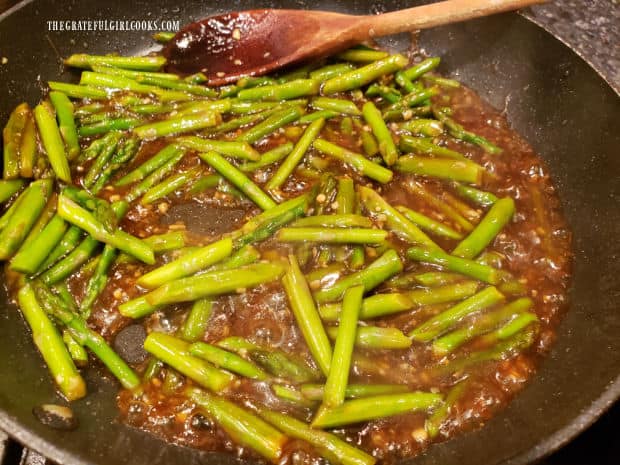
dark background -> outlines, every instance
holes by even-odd
[[[544,27],[577,50],[613,87],[620,90],[620,60],[618,49],[620,41],[619,25],[620,9],[613,0],[580,0],[572,1],[556,0],[548,4],[531,8],[526,11],[525,15]],[[620,444],[618,431],[620,427],[620,404],[617,403],[592,426],[564,448],[542,461],[539,465],[608,465],[620,463]],[[46,461],[42,456],[23,448],[0,430],[0,465],[45,465]],[[0,13],[18,2],[14,0],[0,0]]]

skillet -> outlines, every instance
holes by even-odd
[[[442,56],[441,72],[459,79],[497,108],[504,109],[512,125],[548,163],[573,235],[574,261],[570,309],[559,328],[557,342],[530,382],[511,404],[480,429],[431,447],[424,455],[402,463],[451,465],[495,464],[518,465],[532,462],[561,446],[592,423],[620,394],[620,244],[616,239],[620,231],[620,110],[620,99],[590,67],[562,43],[519,15],[507,14],[427,31],[420,35],[419,43],[429,54]],[[177,447],[118,423],[115,402],[117,383],[95,368],[87,369],[88,397],[72,404],[81,426],[73,432],[58,432],[41,425],[30,412],[33,406],[59,400],[16,307],[10,305],[4,291],[0,290],[0,427],[29,447],[62,464],[202,465],[237,463],[235,458]],[[76,79],[60,65],[60,58],[76,52],[143,54],[155,48],[148,32],[47,32],[46,21],[57,19],[173,19],[185,23],[223,10],[213,2],[185,0],[178,7],[163,0],[110,0],[99,3],[50,0],[25,1],[0,17],[0,54],[10,60],[0,68],[0,121],[5,122],[11,109],[24,99],[33,105],[40,99],[44,81]],[[361,14],[411,6],[413,2],[393,0],[340,2],[325,0],[311,2],[281,0],[271,2],[227,1],[226,10],[268,7],[299,8],[308,7]],[[393,49],[405,49],[409,44],[409,35],[387,38],[382,44]]]

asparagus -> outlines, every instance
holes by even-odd
[[[419,78],[426,73],[434,69],[439,65],[440,61],[440,57],[431,57],[420,62],[412,67],[402,71],[405,77],[412,81],[414,81]]]
[[[256,363],[262,366],[268,372],[277,377],[286,379],[296,383],[300,383],[316,381],[320,378],[321,373],[315,371],[304,362],[287,354],[282,351],[276,350],[256,348],[248,348],[250,358]],[[222,340],[218,345],[221,345]]]
[[[336,64],[327,65],[312,71],[309,73],[309,77],[312,79],[318,80],[319,82],[323,82],[329,79],[342,74],[355,68],[353,64],[347,63],[334,63]]]
[[[420,228],[440,236],[452,239],[462,239],[463,235],[459,232],[429,217],[403,206],[397,206],[396,210],[402,214],[406,218]]]
[[[186,171],[175,174],[165,179],[165,180],[149,189],[143,196],[141,200],[142,205],[152,203],[176,191],[197,177],[200,172],[200,168],[196,167]]]
[[[384,242],[387,236],[387,232],[382,230],[376,229],[353,228],[343,229],[312,227],[293,227],[280,229],[276,235],[276,239],[282,242],[313,242],[343,244],[380,244]]]
[[[407,152],[413,152],[417,154],[428,155],[457,160],[468,161],[466,157],[460,153],[442,146],[433,143],[432,139],[429,139],[417,137],[412,137],[405,135],[401,135],[399,142],[399,146],[402,151]],[[402,125],[405,129],[407,126],[422,120],[411,120],[410,122]],[[425,120],[428,121],[438,122],[436,120]]]
[[[261,208],[265,211],[276,206],[276,203],[244,174],[216,152],[210,152],[199,154],[200,158],[206,162],[221,174],[225,178],[234,185]]]
[[[332,356],[332,350],[326,333],[318,313],[309,288],[305,278],[294,255],[289,255],[289,267],[282,280],[283,285],[286,291],[293,314],[314,359],[325,375],[329,375]]]
[[[532,323],[538,322],[537,316],[532,313],[527,312],[517,315],[516,317],[499,328],[489,333],[484,335],[480,338],[482,343],[486,345],[490,345],[509,338],[513,336],[528,326]]]
[[[480,264],[474,261],[450,255],[440,250],[430,250],[417,247],[412,247],[407,250],[406,255],[410,260],[419,261],[430,263],[440,266],[450,271],[456,272],[490,284],[498,284],[500,277],[499,271],[492,267]]]
[[[411,110],[411,116],[415,116],[410,108],[424,104],[431,98],[436,95],[438,92],[437,88],[430,88],[428,89],[415,90],[415,91],[406,95],[401,99],[385,108],[383,112],[383,118],[387,121],[393,120],[395,116],[399,115],[406,119],[406,117]]]
[[[129,138],[124,141],[111,158],[109,163],[103,170],[91,188],[91,192],[96,193],[100,191],[107,183],[114,173],[123,167],[135,157],[140,148],[140,140],[136,138]]]
[[[190,342],[195,342],[203,336],[206,330],[212,311],[213,301],[208,298],[195,300],[188,315],[179,332],[179,336],[184,340]]]
[[[399,153],[393,140],[392,136],[383,119],[381,113],[373,103],[370,101],[365,103],[362,110],[364,118],[371,128],[373,133],[377,140],[379,145],[379,151],[383,159],[388,166],[394,165],[399,157]]]
[[[97,265],[94,272],[87,283],[85,294],[80,304],[80,311],[83,318],[88,319],[90,315],[92,307],[102,291],[104,289],[108,279],[108,272],[115,260],[117,255],[117,250],[113,247],[109,245],[106,245],[103,250],[101,255],[97,262]]]
[[[71,200],[66,195],[60,194],[58,201],[58,213],[62,218],[84,230],[96,240],[117,248],[133,256],[143,262],[149,264],[154,264],[154,259],[153,249],[149,246],[139,239],[120,230],[111,233],[89,212]]]
[[[136,283],[142,286],[151,289],[158,287],[168,282],[189,276],[205,268],[226,258],[232,253],[233,245],[233,240],[227,237],[206,246],[184,255],[177,259],[153,270],[140,277]]]
[[[320,227],[325,228],[348,228],[352,227],[365,228],[372,228],[372,222],[367,218],[360,215],[349,213],[342,213],[344,214],[324,215],[316,215],[298,219],[290,226],[293,228],[303,228],[312,227],[316,228]],[[342,200],[337,200],[339,207]]]
[[[269,460],[276,463],[280,457],[287,437],[258,417],[234,403],[217,396],[214,396],[195,388],[186,389],[187,396],[210,416],[214,418],[218,423],[235,442],[250,448]]]
[[[140,139],[154,139],[160,137],[194,131],[210,127],[216,126],[221,119],[218,113],[211,111],[187,115],[182,115],[142,125],[134,128],[133,131]]]
[[[361,48],[353,48],[337,54],[337,58],[345,61],[358,62],[365,62],[376,61],[380,59],[383,59],[389,56],[388,52],[377,50]]]
[[[128,202],[132,202],[143,195],[150,189],[161,181],[173,171],[178,163],[183,159],[185,152],[180,150],[174,150],[172,157],[166,160],[163,164],[153,171],[140,182],[132,187],[125,196],[125,200]],[[143,165],[134,171],[140,171]]]
[[[244,115],[240,117],[232,119],[207,130],[205,131],[210,134],[224,134],[255,123],[259,123],[263,121],[275,111],[272,110],[268,110],[258,113]]]
[[[269,85],[240,90],[236,97],[242,100],[256,100],[277,101],[294,99],[300,97],[319,94],[320,82],[313,79],[296,79],[282,84],[274,85]]]
[[[189,351],[190,344],[180,339],[164,333],[152,332],[147,337],[144,342],[144,349],[152,355],[186,376],[195,382],[199,385],[218,392],[224,389],[232,382],[234,377],[229,373],[218,369],[206,362],[191,355]]]
[[[236,141],[224,141],[204,139],[197,137],[190,136],[177,139],[177,143],[184,147],[202,152],[209,152],[214,151],[230,157],[253,161],[258,161],[260,158],[260,154],[246,142]]]
[[[381,183],[388,183],[392,178],[393,174],[390,170],[370,161],[360,154],[353,152],[320,138],[314,141],[313,147],[319,151],[339,160],[344,163],[349,165],[356,171],[364,175]]]
[[[338,116],[337,112],[330,110],[319,110],[321,111],[316,111],[308,113],[302,116],[297,120],[297,124],[302,125],[311,123],[319,119],[323,119],[326,120]]]
[[[418,119],[413,119],[400,125],[401,128],[413,134],[430,137],[436,137],[442,134],[444,130],[443,124],[439,120],[420,118]],[[410,141],[412,140],[417,141],[421,140],[425,142],[425,139],[406,137]],[[401,137],[400,145],[402,149],[403,142]],[[444,147],[436,146],[442,148]]]
[[[422,176],[426,176],[479,185],[482,181],[484,170],[480,165],[467,161],[424,157],[408,155],[400,157],[395,167],[397,171]]]
[[[316,302],[321,303],[338,300],[347,288],[358,285],[363,285],[365,292],[368,292],[390,277],[402,271],[402,263],[398,255],[394,250],[390,249],[378,258],[366,268],[344,277],[328,288],[318,291],[313,294]]]
[[[231,270],[215,271],[187,278],[183,278],[166,283],[144,296],[131,300],[120,305],[119,310],[124,317],[138,318],[150,314],[159,306],[172,303],[191,301],[206,297],[229,293],[278,279],[284,270],[277,264],[270,264],[260,263]]]
[[[363,300],[362,307],[359,318],[363,320],[376,318],[407,310],[417,306],[438,304],[452,302],[473,295],[476,291],[478,286],[476,282],[469,281],[459,283],[451,284],[431,289],[422,289],[401,293],[378,294],[368,297]],[[340,304],[327,304],[319,307],[319,312],[322,319],[326,321],[337,321],[340,310]]]
[[[253,143],[283,127],[288,124],[293,122],[300,118],[303,113],[303,108],[296,106],[287,106],[281,110],[271,114],[270,116],[260,123],[249,129],[236,138],[237,141],[249,143]]]
[[[401,93],[391,86],[381,85],[377,83],[374,83],[368,87],[365,93],[366,97],[371,97],[378,96],[387,102],[391,103],[395,103],[399,101],[402,97]]]
[[[281,385],[277,384],[273,384],[271,388],[273,392],[278,398],[296,405],[297,406],[307,408],[312,408],[316,405],[314,402],[307,399],[296,389]]]
[[[320,118],[313,122],[309,125],[288,156],[271,178],[266,186],[266,190],[271,190],[278,189],[287,179],[302,159],[307,151],[322,129],[325,123],[324,119]]]
[[[288,415],[271,411],[262,408],[259,412],[260,416],[286,434],[290,436],[307,442],[318,448],[331,462],[346,465],[374,465],[376,461],[375,458],[352,446],[337,436],[333,434],[311,428],[306,424]]]
[[[14,179],[20,176],[20,147],[22,140],[22,135],[30,114],[30,108],[27,103],[22,103],[15,108],[11,114],[7,123],[3,131],[3,179]]]
[[[29,245],[21,248],[11,261],[10,265],[11,269],[17,271],[30,275],[34,274],[39,268],[46,258],[62,239],[68,227],[67,223],[56,214]]]
[[[74,159],[79,155],[80,149],[74,115],[74,108],[72,103],[64,93],[56,91],[50,91],[49,96],[50,100],[56,111],[60,132],[65,142],[67,153],[67,157],[70,161]]]
[[[383,418],[408,412],[421,411],[427,411],[441,404],[443,395],[433,393],[421,392],[408,393],[373,396],[347,401],[339,406],[320,411],[313,420],[311,426],[317,428],[334,428],[379,418]]]
[[[44,359],[56,383],[65,397],[71,401],[86,396],[86,385],[76,368],[74,363],[58,331],[41,307],[31,286],[27,284],[18,291],[18,302],[23,315],[31,329],[33,340]]]
[[[262,381],[267,380],[269,377],[265,372],[250,362],[249,362],[238,355],[215,346],[201,342],[195,342],[188,348],[191,355],[207,361],[218,367],[251,379]]]
[[[26,182],[22,179],[14,179],[12,180],[0,180],[0,203],[6,202],[8,200],[15,194],[22,189]]]
[[[448,131],[453,137],[478,145],[486,152],[492,154],[500,154],[503,150],[483,137],[465,130],[462,125],[457,123],[447,115],[445,111],[433,108],[433,112],[436,118],[442,122],[448,130]]]
[[[399,330],[396,328],[391,328],[372,326],[358,326],[355,337],[355,346],[368,349],[405,349],[410,347],[412,341]],[[340,329],[337,327],[327,327],[327,333],[330,339],[336,340]]]
[[[100,243],[91,236],[87,236],[80,244],[76,246],[60,261],[55,264],[41,275],[41,279],[44,283],[49,285],[54,284],[66,278],[88,261]],[[70,227],[65,236],[69,233],[74,237],[74,231],[77,231],[79,240],[80,229],[74,230]],[[62,243],[62,240],[60,246],[64,248],[71,245]],[[45,268],[45,264],[41,267]]]
[[[53,81],[49,81],[48,84],[51,90],[62,92],[69,97],[79,99],[85,98],[92,99],[108,99],[108,94],[105,90],[85,85],[79,85]]]
[[[116,187],[124,186],[140,180],[144,178],[163,165],[168,161],[183,152],[181,150],[176,144],[170,144],[135,169],[124,176],[115,183]]]
[[[58,178],[67,183],[71,183],[71,175],[64,145],[59,128],[54,117],[53,110],[50,105],[45,102],[38,105],[34,110],[35,117],[44,148],[53,170]]]
[[[140,380],[130,367],[113,351],[100,334],[89,328],[86,322],[80,317],[71,311],[63,301],[52,293],[46,286],[36,280],[31,283],[40,303],[47,313],[52,315],[63,323],[70,331],[75,340],[81,345],[91,350],[120,382],[125,389],[134,389],[139,386]]]
[[[349,384],[345,391],[345,399],[353,399],[388,394],[404,393],[409,392],[408,386],[396,384]],[[309,400],[322,400],[324,392],[324,385],[312,384],[301,384],[301,392],[304,397]]]
[[[427,342],[442,334],[465,317],[473,313],[494,305],[504,300],[504,296],[495,287],[491,286],[433,317],[417,327],[408,334],[413,339],[420,342]]]
[[[384,75],[392,73],[405,67],[408,62],[407,58],[401,55],[395,54],[357,69],[349,71],[337,76],[331,78],[324,82],[321,90],[323,94],[328,95],[361,87],[379,78]]]
[[[171,90],[162,89],[159,87],[141,84],[134,80],[123,76],[105,74],[96,72],[84,71],[81,75],[80,84],[90,86],[108,89],[112,92],[121,90],[130,91],[141,94],[149,94],[156,95],[162,102],[177,101],[187,101],[193,97],[189,94],[184,92]]]
[[[471,233],[457,245],[451,254],[461,257],[471,259],[480,254],[484,249],[488,245],[492,242],[502,229],[511,219],[515,209],[514,202],[509,196],[496,201],[485,216]]]
[[[462,397],[467,388],[469,382],[466,380],[454,385],[447,394],[444,403],[437,408],[427,419],[425,422],[424,427],[429,437],[434,438],[439,434],[441,426],[446,420],[457,403]]]
[[[496,310],[481,315],[474,321],[462,328],[453,331],[435,340],[432,345],[434,354],[439,355],[445,355],[452,352],[462,345],[479,335],[483,334],[493,329],[502,322],[526,312],[533,304],[532,300],[528,298],[520,298]]]
[[[309,102],[311,107],[317,110],[327,110],[335,112],[342,115],[351,115],[358,116],[362,114],[354,102],[348,100],[323,97],[316,97]]]
[[[157,82],[165,80],[172,82],[182,82],[179,75],[171,73],[147,71],[142,70],[124,69],[122,68],[100,63],[90,63],[90,69],[99,73],[105,73],[123,76],[133,79],[146,78],[151,78],[157,80]],[[208,96],[214,96],[210,92]]]
[[[460,82],[453,79],[444,78],[434,75],[428,74],[424,76],[423,75],[423,79],[428,82],[444,87],[453,88],[460,88]]]
[[[337,407],[343,403],[345,398],[345,392],[348,381],[352,355],[356,339],[358,318],[361,307],[363,294],[365,289],[363,285],[357,285],[347,289],[344,294],[341,314],[339,318],[339,322],[338,335],[336,339],[332,358],[324,389],[323,402],[320,410],[317,416],[320,416],[322,411],[328,408]]]
[[[92,189],[98,178],[113,156],[118,146],[121,141],[122,135],[120,132],[114,132],[110,134],[110,136],[105,138],[105,144],[102,148],[84,177],[83,181],[84,185],[87,189]]]
[[[423,232],[412,222],[410,221],[398,211],[394,208],[377,193],[373,189],[362,186],[358,186],[358,192],[360,200],[369,214],[373,216],[382,215],[388,228],[392,230],[400,237],[408,242],[420,244],[433,249],[440,249],[437,245]]]
[[[64,60],[65,65],[78,68],[89,69],[94,65],[102,65],[131,70],[148,71],[157,71],[166,64],[166,59],[162,56],[132,57],[119,56],[111,55],[101,56],[82,54],[74,54]]]
[[[79,344],[71,334],[70,330],[64,329],[62,333],[62,338],[69,353],[75,365],[79,367],[83,367],[87,366],[88,362],[88,356],[87,352],[84,347]]]
[[[52,181],[48,179],[32,182],[14,202],[16,209],[10,208],[0,220],[2,227],[0,231],[0,260],[7,260],[16,252],[41,214],[46,205],[52,189]],[[22,207],[27,205],[27,209]]]
[[[142,119],[133,117],[121,117],[117,118],[106,118],[87,125],[82,125],[78,130],[79,137],[88,137],[101,134],[105,134],[111,131],[123,131],[134,128],[140,125],[143,121]]]
[[[427,203],[438,209],[447,217],[451,219],[463,229],[467,231],[473,230],[474,226],[455,209],[434,195],[430,193],[421,185],[412,181],[411,183],[405,183],[404,186],[408,191],[419,197]]]
[[[270,151],[263,153],[258,161],[254,162],[246,162],[240,165],[239,168],[242,172],[252,172],[278,162],[288,155],[293,149],[293,144],[289,142],[278,146]]]
[[[498,197],[491,193],[479,190],[473,187],[458,183],[453,183],[452,185],[459,195],[473,202],[479,206],[484,207],[489,207],[498,201]]]

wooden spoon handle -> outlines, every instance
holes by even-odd
[[[363,20],[364,28],[368,28],[366,33],[371,37],[388,35],[408,31],[418,30],[467,20],[502,12],[514,10],[534,4],[545,2],[547,0],[449,0],[367,17]]]

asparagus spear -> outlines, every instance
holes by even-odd
[[[266,373],[252,363],[246,360],[238,355],[220,348],[203,342],[195,342],[188,348],[191,355],[207,361],[218,367],[251,379],[262,381],[270,378]]]
[[[481,166],[468,161],[425,157],[408,155],[399,158],[394,169],[403,173],[407,173],[422,176],[426,176],[479,185],[482,181],[484,170]]]
[[[515,210],[514,202],[510,197],[505,197],[495,202],[488,212],[485,216],[471,233],[457,245],[452,254],[461,257],[471,259],[480,254],[484,249],[488,245],[492,242],[502,229],[511,219]]]
[[[132,202],[141,196],[171,173],[175,168],[178,163],[182,160],[185,155],[185,152],[180,150],[174,150],[174,154],[160,166],[152,172],[140,182],[133,186],[125,196],[125,200],[128,202]],[[136,171],[142,168],[140,166]]]
[[[462,239],[463,235],[459,232],[427,216],[403,206],[397,206],[396,210],[402,214],[406,218],[422,229],[426,230],[440,236],[446,237],[450,239]]]
[[[520,298],[503,306],[496,310],[481,315],[471,323],[459,329],[453,331],[437,339],[433,343],[433,352],[437,355],[444,355],[452,352],[465,343],[477,336],[485,333],[497,327],[500,323],[509,319],[512,317],[520,315],[529,310],[533,304],[532,300],[528,298]]]
[[[247,349],[250,357],[255,363],[261,366],[268,372],[274,376],[286,379],[296,383],[316,381],[320,378],[321,373],[314,370],[301,360],[291,356],[282,351],[276,350],[256,348]],[[230,342],[219,341],[218,345],[222,346],[222,342],[226,345],[231,343]]]
[[[158,287],[168,282],[191,275],[206,268],[211,265],[220,261],[232,254],[233,242],[231,238],[225,238],[208,245],[200,248],[149,272],[138,279],[137,283],[142,286],[150,289]]]
[[[366,268],[342,278],[329,288],[318,291],[313,294],[316,302],[320,303],[338,300],[343,294],[346,289],[352,286],[363,285],[365,292],[368,292],[390,277],[400,272],[403,266],[398,254],[392,248],[378,258]]]
[[[236,140],[240,142],[253,143],[274,132],[280,128],[299,119],[303,113],[303,108],[296,106],[287,106],[281,110],[271,114],[268,118],[248,130],[237,137]]]
[[[204,112],[167,118],[159,121],[145,124],[134,128],[133,131],[140,139],[154,139],[160,137],[194,131],[202,129],[216,126],[221,120],[220,114],[213,111],[204,111]]]
[[[449,271],[453,271],[490,284],[498,284],[500,277],[499,270],[486,265],[481,264],[471,260],[453,256],[436,249],[431,250],[418,247],[412,247],[407,250],[406,255],[408,259],[418,261],[430,263],[441,266]]]
[[[316,402],[310,401],[303,396],[299,391],[295,389],[290,387],[277,384],[271,385],[271,389],[276,396],[281,399],[291,403],[297,406],[305,408],[314,408]]]
[[[139,239],[128,234],[121,230],[111,233],[89,212],[71,200],[66,195],[60,194],[58,201],[58,213],[62,218],[84,230],[96,240],[103,242],[119,249],[148,264],[154,264],[154,256],[152,248]]]
[[[60,132],[65,142],[67,153],[67,157],[69,161],[73,160],[79,155],[80,149],[74,115],[74,109],[73,105],[69,99],[64,93],[56,91],[50,91],[49,96],[50,100],[55,109]]]
[[[352,70],[331,78],[324,82],[321,91],[324,95],[328,95],[353,89],[363,86],[375,80],[384,75],[392,73],[403,68],[407,65],[408,61],[406,57],[396,54],[377,61],[357,69]]]
[[[394,231],[397,235],[411,243],[416,243],[424,245],[429,248],[438,249],[439,247],[424,233],[414,224],[393,207],[372,189],[364,186],[358,186],[358,192],[361,202],[369,214],[375,217],[380,214],[384,216],[387,227]]]
[[[30,285],[26,284],[18,293],[18,301],[21,310],[32,331],[33,339],[45,361],[54,379],[64,396],[71,401],[86,396],[86,385],[75,366],[59,332],[38,303],[36,296]]]
[[[128,173],[114,184],[118,187],[127,185],[144,178],[171,159],[182,152],[178,146],[174,144],[170,144],[142,164],[137,168]]]
[[[453,183],[452,185],[459,195],[469,200],[482,207],[489,207],[493,205],[498,199],[494,194],[476,189],[476,188],[459,183]]]
[[[349,384],[345,391],[345,396],[347,399],[351,399],[367,397],[388,394],[404,393],[409,392],[408,386],[396,384]],[[324,386],[319,384],[311,384],[307,383],[301,385],[300,389],[303,396],[309,400],[322,400],[324,393]]]
[[[413,339],[420,342],[427,342],[442,334],[448,329],[452,327],[462,319],[471,314],[494,305],[504,300],[504,296],[495,287],[491,286],[433,317],[417,327],[408,334]]]
[[[210,318],[212,313],[213,301],[209,298],[203,298],[195,301],[182,327],[180,328],[179,335],[183,340],[190,342],[196,341],[204,335]]]
[[[132,137],[124,140],[120,147],[116,151],[116,153],[112,156],[108,165],[103,170],[91,188],[91,192],[98,193],[107,183],[113,174],[130,162],[137,154],[140,148],[140,140]]]
[[[278,146],[270,151],[263,153],[258,161],[254,162],[245,162],[238,167],[243,172],[252,172],[278,162],[288,155],[294,147],[292,143],[288,142]]]
[[[282,84],[261,86],[242,90],[236,96],[242,100],[256,100],[277,101],[294,99],[300,97],[319,94],[320,83],[313,79],[296,79]]]
[[[316,447],[332,462],[344,465],[374,465],[376,461],[373,457],[347,443],[334,434],[314,429],[302,422],[288,415],[271,411],[265,409],[261,409],[258,414],[267,421],[289,436],[305,441]]]
[[[218,369],[206,362],[191,355],[189,351],[190,344],[186,342],[164,333],[153,332],[148,335],[144,342],[144,349],[157,358],[202,386],[212,390],[218,392],[224,389],[232,382],[234,377],[229,373]]]
[[[383,119],[381,113],[373,103],[370,101],[365,103],[362,110],[364,118],[371,128],[373,133],[377,140],[379,145],[379,151],[383,159],[388,166],[394,165],[399,157],[399,153],[393,140],[392,136]]]
[[[447,394],[444,403],[437,408],[429,417],[425,422],[424,426],[426,431],[430,438],[434,438],[439,434],[441,426],[446,420],[457,403],[463,395],[466,390],[469,383],[465,380],[453,386]]]
[[[417,137],[412,137],[405,135],[401,135],[399,142],[399,147],[404,152],[413,152],[417,154],[427,155],[450,159],[465,161],[470,160],[460,153],[442,146],[433,143],[432,139],[429,139]],[[409,122],[402,125],[401,127],[407,129],[419,121],[425,121],[423,120],[410,120]],[[442,124],[436,120],[425,120],[436,122]]]
[[[354,102],[348,100],[323,97],[316,97],[309,102],[311,107],[317,110],[327,110],[335,112],[342,115],[351,115],[358,116],[362,114]]]
[[[141,200],[142,205],[152,203],[176,191],[197,177],[200,172],[199,166],[186,171],[174,174],[158,184],[149,189],[144,195]]]
[[[83,181],[84,185],[87,189],[92,189],[98,178],[113,156],[122,138],[122,133],[118,132],[114,132],[105,138],[105,144],[102,148],[84,177]]]
[[[319,151],[339,160],[344,163],[349,165],[356,171],[364,175],[381,183],[388,183],[392,178],[393,174],[390,170],[370,161],[360,154],[353,152],[320,138],[314,141],[313,147]]]
[[[312,79],[318,80],[319,82],[323,82],[331,78],[342,74],[355,68],[353,64],[347,63],[337,63],[333,64],[327,65],[312,71],[309,73],[309,77]]]
[[[60,130],[55,119],[53,110],[47,102],[43,102],[34,109],[34,114],[42,141],[44,147],[53,170],[58,178],[67,183],[71,183],[71,175],[66,153]]]
[[[350,228],[346,229],[311,227],[292,227],[279,230],[275,238],[282,242],[314,242],[344,244],[380,244],[384,242],[387,236],[387,232],[379,229]]]
[[[325,123],[324,119],[320,118],[310,124],[307,128],[304,133],[288,156],[280,166],[276,172],[271,178],[266,186],[267,191],[279,188],[287,179],[302,159],[307,151],[322,129]]]
[[[44,228],[29,245],[21,248],[11,261],[10,265],[11,269],[30,275],[34,274],[39,268],[46,258],[61,240],[69,225],[59,216],[55,215]]]
[[[347,401],[336,407],[319,411],[313,420],[311,426],[317,428],[334,428],[379,418],[383,418],[408,412],[421,411],[427,411],[442,404],[442,395],[424,392],[412,392],[408,393],[373,396]]]
[[[305,278],[294,255],[289,255],[289,267],[282,280],[285,289],[288,297],[293,314],[314,359],[326,376],[329,374],[332,355],[331,347],[315,305],[309,288]]]
[[[117,250],[113,247],[109,245],[105,245],[94,272],[87,283],[85,294],[80,304],[80,311],[83,318],[88,319],[90,315],[92,307],[98,297],[105,287],[108,279],[108,272],[115,260],[117,255]]]
[[[177,143],[184,147],[202,152],[209,152],[213,151],[230,157],[253,161],[258,161],[260,158],[260,154],[246,142],[236,141],[224,141],[205,139],[192,136],[188,136],[177,139]]]
[[[3,131],[3,179],[14,179],[20,176],[20,148],[23,132],[30,114],[30,108],[27,103],[22,103],[15,108],[11,114],[7,123]]]
[[[21,179],[16,179],[12,180],[0,180],[0,203],[6,202],[8,200],[15,194],[22,189],[25,184],[25,180]]]
[[[65,65],[78,68],[89,69],[94,65],[102,65],[115,67],[125,69],[145,71],[157,71],[166,64],[166,59],[162,56],[154,56],[140,57],[128,56],[130,57],[110,55],[101,56],[82,54],[74,54],[64,60]]]
[[[276,463],[282,454],[283,447],[287,440],[286,436],[258,417],[234,403],[217,396],[211,395],[201,390],[194,388],[187,388],[186,394],[198,407],[214,418],[218,423],[234,441],[250,448],[269,460]]]
[[[388,52],[377,50],[361,48],[353,48],[337,54],[337,58],[345,61],[358,62],[367,62],[376,61],[385,58],[389,56]]]
[[[340,405],[344,402],[345,396],[345,392],[348,381],[352,355],[356,338],[358,318],[361,307],[363,294],[365,289],[363,285],[358,285],[348,288],[345,292],[343,298],[342,310],[339,320],[338,336],[335,343],[333,354],[325,386],[322,406],[317,415],[321,416],[321,411],[327,408],[332,408]]]
[[[305,228],[309,227],[318,228],[371,228],[373,224],[370,219],[360,215],[349,213],[338,213],[340,214],[326,215],[316,215],[298,219],[291,226],[291,228]],[[338,196],[336,201],[340,207],[342,199],[338,200]]]
[[[47,313],[52,315],[59,320],[70,330],[72,335],[80,345],[84,346],[91,350],[112,373],[126,389],[134,389],[138,387],[140,380],[130,367],[112,350],[101,335],[89,328],[86,322],[80,317],[71,311],[63,301],[52,293],[45,285],[36,280],[32,282],[32,286],[41,305]]]
[[[206,162],[240,190],[249,198],[257,204],[261,209],[266,210],[273,208],[277,205],[269,196],[245,175],[224,158],[216,152],[210,152],[199,154],[200,158]]]
[[[79,344],[71,334],[70,330],[64,329],[62,333],[62,338],[69,353],[76,366],[81,367],[87,366],[88,362],[88,356],[87,352],[83,346]]]
[[[437,119],[441,121],[446,127],[451,135],[456,138],[478,145],[486,152],[492,154],[500,154],[503,150],[483,137],[465,130],[462,125],[457,123],[447,115],[445,111],[440,110],[436,108],[433,108],[433,113]]]
[[[15,253],[22,243],[37,220],[46,205],[52,189],[52,181],[48,179],[32,182],[14,203],[18,208],[9,210],[1,219],[2,227],[0,231],[0,260],[7,260]],[[22,206],[27,206],[27,208],[22,208]]]
[[[358,326],[355,338],[355,347],[371,349],[405,349],[411,347],[411,340],[396,328],[372,326]],[[337,327],[327,327],[327,333],[330,339],[336,340],[340,329]]]
[[[20,156],[20,176],[23,178],[30,178],[34,177],[34,170],[38,154],[38,145],[36,127],[34,118],[31,111],[29,112],[22,133],[19,150]]]
[[[108,92],[102,89],[85,85],[79,85],[53,81],[49,81],[48,84],[51,90],[62,92],[69,97],[77,99],[87,98],[90,99],[108,99]]]
[[[436,137],[442,134],[444,130],[443,124],[439,120],[424,118],[417,119],[413,119],[400,125],[401,128],[413,134],[430,137]],[[408,137],[406,140],[415,142],[420,141],[427,142],[425,139]],[[401,137],[400,143],[401,149],[403,145],[403,137]],[[444,147],[436,146],[442,148]]]
[[[144,296],[126,302],[118,307],[123,316],[138,318],[150,314],[159,306],[172,303],[191,301],[206,297],[229,293],[237,290],[255,286],[263,283],[272,281],[280,277],[283,271],[281,265],[260,263],[231,270],[215,271],[206,273],[192,277],[179,279],[167,283]]]

